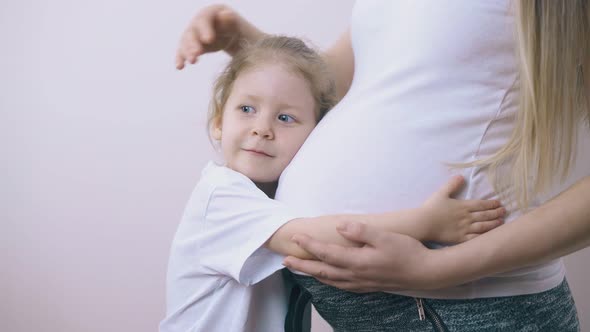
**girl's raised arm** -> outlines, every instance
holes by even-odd
[[[267,35],[242,16],[232,8],[225,5],[215,4],[206,7],[198,11],[196,15],[191,19],[182,34],[176,54],[176,69],[183,69],[186,63],[195,64],[201,55],[219,51],[224,51],[231,56],[235,55],[241,48],[242,42],[246,41],[252,43]],[[322,53],[322,57],[325,61],[334,77],[336,88],[337,100],[341,99],[346,93],[351,85],[354,69],[354,60],[350,37],[350,30],[346,30],[332,46]]]
[[[332,74],[336,87],[336,99],[337,101],[341,100],[348,91],[352,82],[354,70],[354,59],[351,41],[350,29],[345,31],[331,47],[321,54],[322,56]]]

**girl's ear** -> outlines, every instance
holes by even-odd
[[[213,122],[212,126],[212,130],[211,134],[214,140],[220,141],[222,136],[221,121],[221,119],[220,118],[216,118]]]
[[[212,132],[212,136],[214,140],[216,140],[220,141],[222,136],[221,128],[217,127],[214,127]]]

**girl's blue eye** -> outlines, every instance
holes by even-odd
[[[280,114],[278,117],[279,121],[285,122],[287,123],[291,123],[295,121],[296,120],[292,117],[288,115],[284,114]]]
[[[250,106],[244,105],[245,106],[240,106],[241,111],[245,113],[252,113],[254,110],[254,108]]]

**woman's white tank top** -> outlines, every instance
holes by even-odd
[[[339,213],[370,213],[417,207],[455,173],[463,174],[468,183],[458,198],[469,199],[498,199],[484,171],[477,168],[453,170],[445,163],[464,162],[489,156],[502,147],[512,132],[519,94],[515,47],[514,16],[508,0],[473,1],[459,0],[434,1],[428,0],[364,0],[357,2],[353,10],[351,31],[355,62],[355,72],[352,85],[347,95],[319,124],[282,176],[276,197],[308,216]],[[432,298],[474,298],[513,295],[540,292],[558,285],[563,279],[565,271],[560,259],[545,264],[498,275],[448,289],[423,292],[399,292],[403,294]],[[513,211],[505,222],[513,221],[519,214]]]

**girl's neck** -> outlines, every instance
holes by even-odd
[[[274,198],[278,184],[278,181],[273,181],[275,182],[261,183],[255,182],[255,185],[261,190],[270,198]]]

